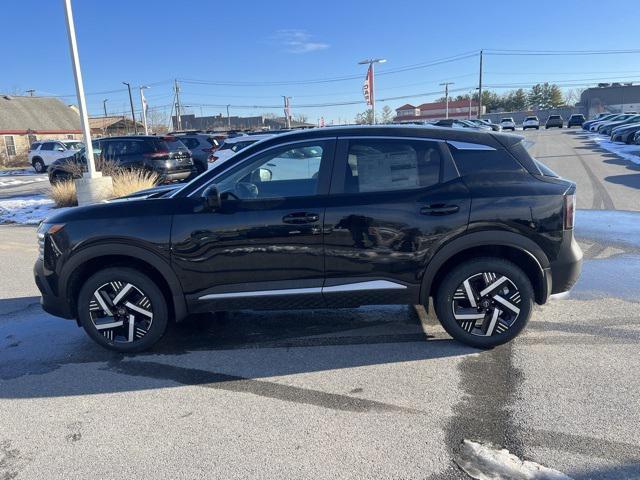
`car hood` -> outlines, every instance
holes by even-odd
[[[122,200],[126,200],[150,198],[156,198],[161,197],[169,193],[174,191],[183,186],[183,184],[171,184],[167,185],[161,185],[151,188],[139,191],[117,199],[114,199],[114,201]]]

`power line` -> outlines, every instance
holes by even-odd
[[[640,53],[640,49],[618,50],[567,50],[563,51],[557,50],[519,50],[497,49],[487,49],[489,50],[484,50],[485,54],[492,55],[512,55],[517,56],[521,55],[525,56],[527,55],[552,56],[556,55],[561,56],[600,55],[634,54]]]

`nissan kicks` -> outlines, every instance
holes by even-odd
[[[536,304],[544,304],[550,295],[569,290],[580,273],[582,254],[573,234],[576,184],[561,178],[529,155],[520,136],[485,131],[416,126],[363,126],[315,129],[283,134],[255,143],[185,185],[146,192],[101,204],[68,209],[46,219],[38,228],[39,254],[35,267],[35,280],[41,292],[43,308],[51,314],[76,320],[99,345],[121,352],[136,352],[150,348],[163,336],[169,322],[179,322],[194,313],[252,309],[305,309],[353,307],[384,304],[428,304],[431,297],[440,322],[452,337],[473,347],[488,348],[510,341],[526,326]]]

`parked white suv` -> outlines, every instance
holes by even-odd
[[[540,127],[540,123],[539,120],[537,116],[529,116],[527,117],[526,117],[522,124],[523,130],[525,130],[529,128],[534,128],[538,131]]]
[[[212,154],[208,157],[209,168],[212,168],[218,165],[232,157],[237,153],[250,145],[262,140],[273,137],[275,134],[257,134],[255,135],[244,135],[225,139],[221,146]]]
[[[83,148],[84,144],[80,141],[76,140],[48,140],[42,141],[34,142],[29,149],[28,156],[29,161],[37,173],[44,173],[49,165],[58,159],[71,156],[75,152]]]
[[[503,130],[510,130],[515,131],[516,125],[512,117],[508,117],[506,118],[502,118],[500,122],[500,126],[501,126]]]

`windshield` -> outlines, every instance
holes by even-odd
[[[538,119],[537,117],[533,116],[529,117],[528,117],[524,120],[527,121],[537,121]]]
[[[64,146],[65,145],[67,149],[80,149],[84,147],[84,143],[79,141],[74,141],[76,142],[64,142]]]

